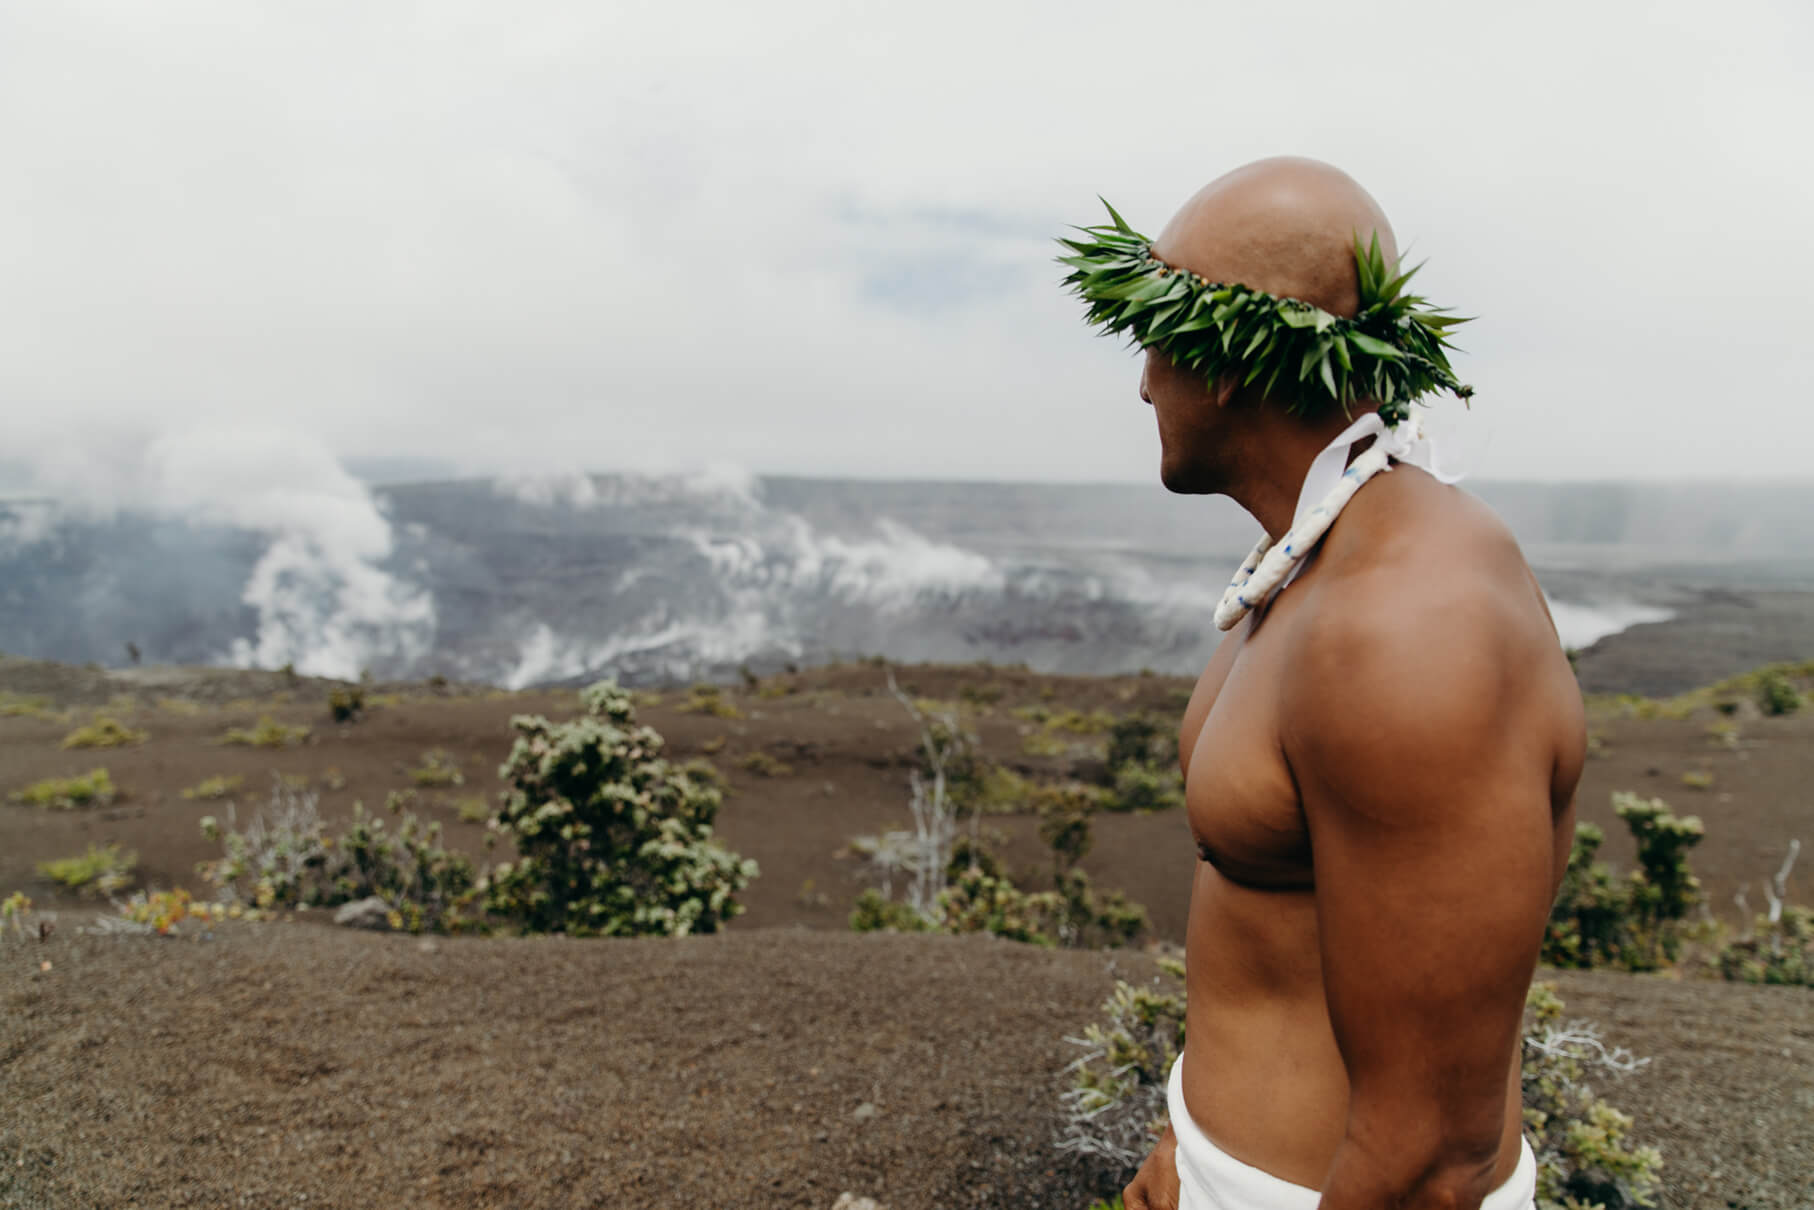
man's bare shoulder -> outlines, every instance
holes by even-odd
[[[1330,535],[1311,594],[1301,605],[1281,693],[1289,747],[1340,761],[1380,751],[1416,752],[1423,761],[1451,760],[1462,766],[1489,752],[1497,759],[1523,754],[1546,767],[1567,742],[1568,712],[1579,702],[1539,588],[1509,530],[1484,504],[1419,472],[1396,471],[1359,492]]]

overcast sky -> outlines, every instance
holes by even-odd
[[[1483,317],[1462,332],[1458,372],[1479,389],[1472,413],[1448,427],[1480,476],[1495,478],[1805,477],[1814,441],[1814,364],[1807,308],[1814,267],[1814,7],[1804,3],[1216,4],[676,2],[466,3],[0,0],[0,457],[33,464],[46,484],[104,468],[172,435],[250,430],[317,438],[335,455],[442,458],[472,473],[732,465],[760,472],[874,476],[1153,481],[1158,447],[1131,353],[1088,332],[1051,259],[1065,223],[1096,222],[1098,192],[1150,234],[1205,180],[1264,154],[1311,154],[1345,167],[1382,201],[1434,301]]]

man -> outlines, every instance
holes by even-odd
[[[1172,1124],[1123,1195],[1128,1210],[1320,1206],[1323,1210],[1530,1205],[1535,1167],[1521,1133],[1521,1009],[1574,829],[1572,800],[1586,748],[1581,700],[1537,583],[1509,532],[1481,503],[1418,468],[1406,394],[1455,384],[1440,350],[1444,318],[1397,299],[1395,238],[1378,204],[1347,175],[1316,161],[1274,158],[1235,171],[1200,190],[1141,255],[1073,242],[1076,285],[1099,320],[1147,345],[1140,394],[1155,410],[1168,490],[1232,496],[1280,543],[1230,588],[1231,630],[1200,677],[1179,734],[1189,821],[1199,851],[1187,930],[1187,1044],[1171,1079]],[[1380,404],[1385,420],[1357,426],[1401,461],[1369,479],[1343,433]],[[1261,317],[1217,342],[1217,324],[1241,323],[1235,298]],[[1337,450],[1314,491],[1304,481],[1323,450]]]

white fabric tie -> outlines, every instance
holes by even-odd
[[[1434,444],[1415,415],[1389,428],[1375,410],[1355,421],[1318,454],[1309,467],[1299,494],[1291,527],[1276,546],[1264,534],[1225,592],[1214,616],[1218,630],[1228,631],[1301,571],[1305,560],[1358,489],[1376,474],[1389,469],[1392,460],[1419,467],[1446,485],[1460,481],[1461,474],[1447,474],[1437,468]],[[1369,437],[1377,438],[1371,447],[1349,464],[1352,446]]]

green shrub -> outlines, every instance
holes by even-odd
[[[0,902],[0,924],[10,930],[15,939],[21,940],[32,930],[29,921],[32,910],[32,900],[22,892],[16,891]],[[45,935],[40,933],[41,938]]]
[[[754,751],[749,753],[739,762],[741,767],[747,771],[762,777],[771,778],[790,776],[793,772],[792,767],[763,751]]]
[[[61,745],[62,749],[107,748],[137,745],[145,742],[148,737],[148,731],[129,728],[110,716],[98,716],[88,725],[75,729],[63,738]]]
[[[410,770],[410,777],[416,786],[428,788],[439,788],[463,785],[464,778],[456,759],[445,750],[436,748],[424,753],[422,764]]]
[[[1150,812],[1178,808],[1185,803],[1182,774],[1177,768],[1161,769],[1149,766],[1128,764],[1122,767],[1115,775],[1113,788],[1103,804],[1103,809],[1118,812]]]
[[[48,697],[18,694],[10,691],[0,691],[0,718],[9,717],[28,717],[54,719],[59,717]]]
[[[100,895],[111,895],[129,884],[137,864],[137,855],[113,843],[103,848],[90,844],[85,853],[79,856],[41,862],[36,866],[39,874],[71,890]]]
[[[850,930],[857,932],[884,931],[912,933],[934,931],[934,925],[908,904],[887,898],[877,888],[867,888],[859,895],[849,921]]]
[[[1056,892],[1025,893],[1013,884],[1008,878],[973,864],[959,872],[937,896],[937,931],[954,934],[985,932],[1008,939],[1049,947],[1057,945],[1058,924],[1063,905]]]
[[[332,719],[337,723],[350,723],[356,721],[363,713],[366,705],[364,690],[359,685],[333,688],[328,694],[328,705]]]
[[[10,797],[16,802],[56,809],[68,809],[90,806],[105,806],[120,796],[106,768],[97,768],[86,774],[63,778],[47,778],[12,793]]]
[[[484,796],[474,795],[462,798],[456,805],[456,815],[464,823],[483,823],[490,815],[490,804]]]
[[[1729,980],[1761,984],[1814,986],[1814,910],[1796,905],[1782,905],[1777,919],[1760,914],[1745,937],[1728,942],[1719,953],[1719,964],[1722,975]]]
[[[310,736],[311,729],[303,725],[286,725],[278,722],[269,715],[262,715],[252,729],[229,728],[222,738],[223,744],[249,746],[263,748],[280,748],[302,743]]]
[[[1541,953],[1542,961],[1565,968],[1607,966],[1636,971],[1655,970],[1675,961],[1679,953],[1682,921],[1700,900],[1699,883],[1689,868],[1687,853],[1705,834],[1698,817],[1676,818],[1663,800],[1615,791],[1615,811],[1626,824],[1637,844],[1640,869],[1618,879],[1605,864],[1593,860],[1605,834],[1593,824],[1578,824],[1562,883],[1550,916]]]
[[[1111,729],[1106,759],[1109,771],[1113,774],[1130,765],[1159,767],[1176,766],[1176,731],[1154,715],[1141,713],[1126,716],[1116,721]]]
[[[1062,1129],[1059,1150],[1100,1158],[1125,1172],[1141,1164],[1168,1122],[1166,1091],[1171,1066],[1184,1048],[1186,1016],[1183,964],[1173,959],[1160,959],[1161,972],[1148,985],[1136,986],[1120,979],[1102,1009],[1104,1020],[1088,1023],[1075,1041],[1085,1052],[1068,1067],[1070,1086],[1060,1096]]]
[[[1573,1210],[1579,1206],[1651,1206],[1662,1158],[1654,1147],[1634,1147],[1629,1140],[1633,1119],[1596,1096],[1586,1080],[1590,1069],[1627,1073],[1645,1064],[1622,1049],[1605,1047],[1594,1025],[1561,1019],[1563,1005],[1551,984],[1537,982],[1527,994],[1528,1024],[1523,1037],[1523,1117],[1538,1164],[1538,1210]]]
[[[586,715],[558,725],[536,715],[513,718],[518,737],[499,775],[509,784],[491,827],[514,843],[518,858],[490,869],[481,885],[487,909],[525,932],[565,932],[578,935],[675,935],[713,931],[743,909],[732,898],[757,874],[757,865],[724,849],[711,835],[722,794],[663,758],[664,740],[648,726],[634,726],[631,697],[609,680],[580,691]]]
[[[223,857],[200,867],[202,875],[229,901],[249,902],[260,911],[280,907],[328,907],[371,896],[382,897],[394,910],[396,926],[411,931],[462,931],[479,926],[469,910],[477,892],[472,861],[439,845],[440,827],[401,810],[406,798],[394,793],[387,798],[387,810],[402,817],[395,832],[356,801],[350,826],[338,836],[329,836],[317,810],[317,796],[279,786],[244,831],[234,830],[231,810],[226,828],[212,815],[200,821],[204,837],[222,843]]]
[[[181,792],[183,798],[187,800],[219,800],[238,791],[243,783],[243,778],[237,775],[219,775],[207,778]]]
[[[1772,716],[1781,716],[1795,713],[1802,704],[1801,694],[1791,679],[1780,669],[1770,668],[1758,672],[1756,680],[1756,700],[1763,713]]]
[[[735,719],[743,717],[741,710],[725,699],[719,686],[706,684],[699,684],[692,687],[687,698],[678,705],[677,709],[683,713],[694,713],[724,719]]]

